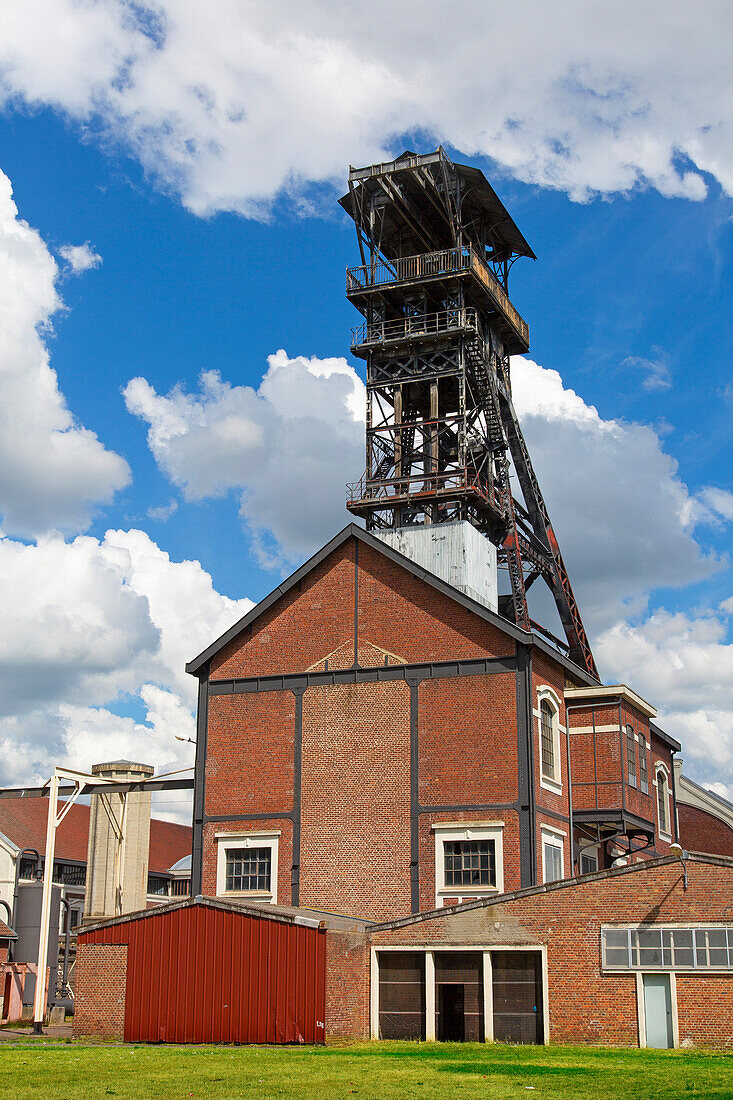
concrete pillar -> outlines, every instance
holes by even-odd
[[[150,829],[151,795],[147,791],[107,795],[101,792],[92,795],[88,844],[84,921],[89,923],[146,908]],[[154,775],[153,766],[122,760],[94,765],[91,774],[121,782],[138,782]],[[117,830],[102,802],[104,798],[117,826]],[[124,840],[120,842],[117,833],[118,829],[124,829]]]

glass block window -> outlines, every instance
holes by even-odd
[[[640,789],[644,794],[648,794],[649,790],[648,777],[648,768],[647,745],[644,737],[640,734],[638,738],[639,750],[639,779]]]
[[[545,841],[543,845],[544,873],[544,882],[550,882],[557,881],[563,878],[563,859],[562,848],[558,845],[551,842]]]
[[[268,847],[236,848],[227,848],[226,855],[225,888],[228,891],[270,891],[271,885],[272,848]]]
[[[733,970],[733,926],[710,928],[603,928],[602,933],[603,966],[608,969],[640,970],[645,969],[693,970],[705,969]]]
[[[554,736],[554,710],[548,701],[543,699],[540,704],[540,730],[542,775],[547,778],[556,779],[555,743]]]
[[[636,738],[631,724],[626,726],[627,773],[629,786],[637,787],[636,762]]]
[[[496,886],[496,878],[495,841],[488,839],[481,840],[445,840],[444,845],[444,879],[446,887],[487,886]]]

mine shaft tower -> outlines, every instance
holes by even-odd
[[[529,351],[529,329],[508,297],[508,274],[516,258],[535,255],[481,171],[470,166],[453,164],[442,148],[424,156],[407,152],[395,161],[349,171],[349,192],[339,201],[355,222],[362,264],[347,270],[347,296],[364,317],[364,325],[353,331],[352,352],[367,361],[366,471],[360,482],[349,487],[349,509],[375,531],[466,520],[497,546],[499,564],[508,570],[511,592],[499,604],[500,613],[526,630],[539,628],[528,615],[527,590],[541,577],[552,591],[566,635],[568,656],[597,679],[596,666],[549,516],[512,403],[509,356]],[[524,503],[513,498],[509,475],[511,456]]]

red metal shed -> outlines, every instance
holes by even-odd
[[[77,1010],[91,1019],[101,1010],[122,1011],[121,996],[114,997],[115,984],[120,995],[124,984],[124,1041],[203,1043],[320,1043],[324,1042],[326,933],[317,920],[263,907],[241,906],[199,897],[121,918],[81,932],[78,939]]]

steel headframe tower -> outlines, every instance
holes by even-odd
[[[355,222],[362,263],[347,270],[347,296],[366,320],[352,335],[352,352],[367,361],[366,472],[359,483],[349,486],[348,508],[372,530],[467,520],[497,546],[500,565],[508,570],[511,594],[500,601],[500,612],[526,630],[532,629],[526,591],[541,577],[552,591],[565,632],[569,657],[597,679],[597,669],[554,532],[512,403],[509,356],[529,351],[529,329],[508,298],[508,274],[517,257],[535,255],[481,171],[452,163],[442,148],[425,156],[407,152],[395,161],[349,171],[349,192],[339,201]],[[513,498],[509,475],[511,456],[524,503]]]

